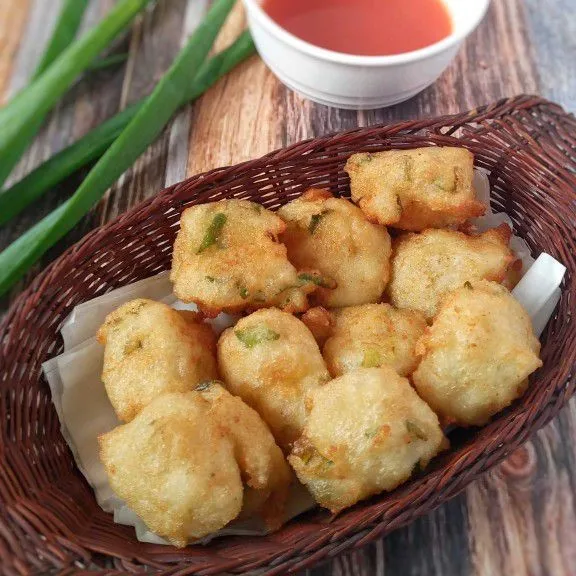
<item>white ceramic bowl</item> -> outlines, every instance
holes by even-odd
[[[272,71],[285,85],[306,97],[325,105],[353,109],[370,109],[388,106],[407,100],[434,82],[455,56],[463,40],[477,27],[487,10],[490,0],[443,0],[452,17],[453,31],[448,37],[427,47],[402,54],[386,56],[363,56],[346,54],[318,47],[295,36],[280,26],[268,16],[261,6],[261,0],[243,0],[247,13],[249,26],[261,57]]]

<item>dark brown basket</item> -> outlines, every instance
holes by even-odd
[[[455,116],[361,129],[303,142],[246,163],[201,174],[167,189],[111,223],[93,231],[39,275],[15,303],[0,327],[0,422],[0,570],[6,574],[42,573],[108,567],[110,573],[156,569],[170,575],[233,573],[279,574],[298,570],[389,533],[454,496],[479,475],[502,460],[557,413],[575,391],[576,326],[574,322],[574,282],[576,278],[576,119],[557,106],[537,97],[521,96]],[[535,253],[547,251],[568,266],[561,302],[543,337],[543,368],[537,372],[526,395],[482,430],[459,431],[452,435],[453,450],[437,460],[428,472],[390,494],[385,494],[360,504],[334,518],[316,510],[294,520],[277,533],[264,537],[229,537],[205,546],[192,546],[182,550],[137,542],[132,528],[118,525],[97,506],[91,489],[78,471],[61,433],[47,384],[41,374],[41,363],[63,350],[58,327],[74,306],[113,289],[168,269],[180,213],[189,205],[230,197],[249,198],[274,210],[312,185],[325,187],[347,196],[349,183],[342,166],[352,152],[430,145],[465,145],[475,154],[476,165],[490,169],[495,208],[506,211]]]

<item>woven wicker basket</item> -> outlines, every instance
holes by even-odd
[[[111,223],[92,232],[41,273],[15,303],[0,326],[0,571],[6,574],[41,573],[105,568],[108,574],[155,569],[170,575],[236,573],[281,574],[302,569],[352,547],[358,547],[407,523],[452,497],[480,474],[499,462],[556,414],[575,391],[576,326],[574,322],[576,265],[576,119],[555,105],[533,96],[521,96],[455,116],[361,129],[296,144],[253,161],[199,175],[167,189]],[[477,165],[490,169],[495,208],[506,211],[535,253],[547,251],[568,266],[561,302],[543,337],[543,368],[537,372],[526,395],[482,429],[456,432],[451,439],[454,448],[424,474],[390,494],[382,494],[331,519],[326,512],[314,511],[294,520],[277,533],[264,537],[224,538],[206,546],[191,546],[183,550],[137,542],[132,528],[117,525],[96,504],[93,493],[78,471],[62,436],[47,384],[41,375],[41,363],[63,350],[58,327],[74,306],[110,290],[165,270],[170,266],[171,250],[182,209],[192,204],[232,197],[248,198],[275,209],[315,184],[347,196],[349,183],[342,165],[352,152],[430,145],[466,145],[475,155]]]

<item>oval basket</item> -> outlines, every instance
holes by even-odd
[[[249,162],[199,175],[169,188],[114,221],[88,234],[39,275],[13,305],[0,327],[0,421],[0,570],[7,574],[71,572],[104,569],[107,574],[156,570],[172,575],[252,572],[271,575],[297,571],[352,547],[358,547],[412,521],[457,494],[482,473],[502,460],[559,411],[575,390],[576,325],[573,321],[576,271],[576,119],[557,106],[534,96],[520,96],[466,113],[441,118],[360,129],[300,143]],[[41,374],[41,363],[63,350],[58,328],[74,306],[105,292],[168,269],[180,213],[189,205],[231,197],[255,200],[274,210],[311,186],[327,187],[344,196],[350,191],[343,165],[352,152],[414,147],[429,145],[466,145],[475,155],[476,165],[490,170],[494,207],[511,215],[518,233],[526,239],[534,253],[546,251],[568,266],[561,301],[542,338],[544,367],[536,373],[525,396],[484,428],[452,433],[453,450],[435,461],[426,473],[393,492],[366,501],[333,518],[318,509],[296,519],[276,533],[263,537],[231,537],[181,550],[137,542],[132,528],[113,524],[112,516],[98,508],[91,489],[77,470],[60,430],[48,387]]]

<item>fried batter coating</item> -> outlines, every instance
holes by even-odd
[[[306,325],[311,332],[319,346],[322,347],[332,334],[335,326],[335,317],[333,312],[321,307],[314,307],[306,311],[301,317],[302,322]]]
[[[468,236],[458,231],[428,229],[419,234],[406,234],[395,240],[392,262],[392,273],[388,291],[391,303],[400,308],[409,308],[423,312],[429,321],[436,313],[440,299],[446,292],[462,286],[467,282],[484,279],[500,282],[504,280],[508,267],[516,260],[508,245],[511,233],[510,228],[505,224],[477,236]]]
[[[210,326],[202,322],[200,316],[192,312],[174,310],[166,304],[144,299],[135,299],[121,306],[107,316],[97,335],[98,341],[105,346],[102,378],[109,398],[119,419],[128,422],[158,395],[168,392],[181,392],[192,390],[199,382],[217,378],[216,358],[216,338]]]
[[[433,324],[417,344],[417,352],[421,357],[421,362],[412,377],[415,387],[420,395],[441,418],[443,422],[467,426],[484,424],[495,414],[507,406],[525,391],[528,376],[543,364],[539,358],[540,344],[534,334],[529,315],[504,287],[494,282],[475,281],[455,290],[445,296]]]
[[[100,437],[100,457],[105,467],[111,487],[146,524],[155,533],[167,539],[175,546],[184,547],[191,539],[200,538],[221,528],[238,516],[242,507],[243,487],[240,468],[234,454],[234,442],[220,426],[218,422],[208,417],[209,404],[196,392],[164,394],[156,398],[130,422]]]
[[[485,211],[485,205],[476,199],[472,182],[473,176],[473,155],[467,149],[455,147],[427,147],[408,150],[393,150],[376,153],[360,153],[351,155],[344,169],[350,175],[352,200],[357,203],[370,220],[404,230],[419,231],[428,228],[438,228],[461,224],[469,218],[481,216]]]
[[[426,320],[420,312],[404,309],[396,309],[390,305],[382,303],[343,308],[334,312],[335,322],[332,334],[323,347],[323,355],[331,374],[335,377],[360,367],[371,368],[386,365],[390,366],[402,376],[409,376],[417,366],[417,357],[415,351],[416,342],[422,335],[426,327]]]
[[[312,297],[320,305],[331,307],[347,306],[379,301],[389,278],[391,246],[390,236],[384,227],[378,226],[368,221],[361,210],[344,198],[335,198],[328,190],[310,189],[299,198],[283,206],[278,213],[288,225],[286,231],[280,236],[287,248],[290,261],[298,268],[317,270],[321,275],[320,285]]]
[[[286,247],[278,241],[278,237],[285,229],[285,223],[272,212],[255,203],[242,200],[225,200],[191,207],[183,212],[180,222],[181,227],[174,245],[171,279],[174,284],[174,293],[184,302],[195,302],[208,316],[216,316],[220,311],[235,312],[271,306],[277,306],[291,312],[303,311],[308,308],[306,295],[317,288],[311,279],[300,278],[294,266],[288,261]]]
[[[235,456],[248,488],[251,489],[249,500],[250,514],[257,513],[262,515],[270,529],[276,529],[281,525],[284,514],[284,509],[292,476],[290,469],[270,430],[256,411],[251,408],[238,397],[232,395],[217,382],[208,382],[200,385],[195,389],[211,404],[210,414],[226,432],[234,444]],[[243,513],[246,513],[247,494],[245,489]]]
[[[308,397],[309,413],[303,436],[296,442],[289,459],[300,481],[304,483],[320,505],[336,512],[379,492],[392,490],[409,478],[416,466],[424,467],[447,443],[435,414],[418,396],[407,380],[401,377],[389,366],[378,368],[362,368],[349,372],[310,392]]]
[[[305,420],[304,396],[307,391],[317,388],[331,378],[317,344],[309,330],[300,320],[285,312],[272,308],[258,311],[240,320],[235,327],[227,329],[218,340],[218,359],[221,374],[229,390],[240,397],[260,414],[271,430],[279,445],[286,450],[300,436]]]
[[[282,453],[268,429],[256,412],[231,395],[216,382],[206,382],[193,392],[164,394],[153,401],[130,423],[100,437],[101,458],[113,489],[144,521],[150,529],[179,547],[220,529],[239,515],[248,492],[254,509],[254,501],[258,502],[258,511],[263,512],[272,527],[278,527],[282,519],[291,473]],[[247,485],[248,490],[243,487],[243,478]]]

